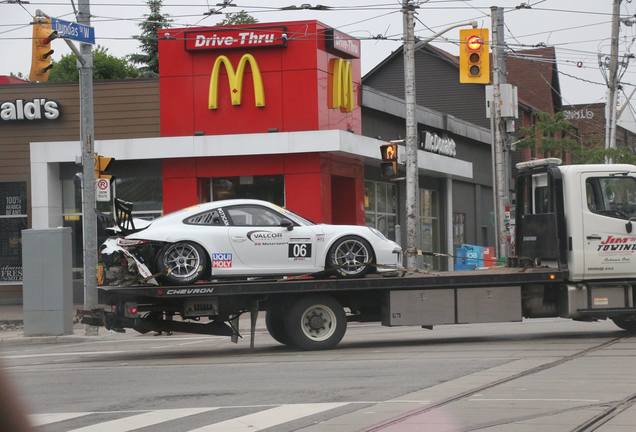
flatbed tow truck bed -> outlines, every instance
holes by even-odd
[[[324,279],[302,279],[298,278],[245,280],[223,280],[184,286],[146,286],[142,285],[126,286],[99,286],[100,303],[108,304],[117,299],[166,298],[180,298],[222,296],[249,295],[298,294],[304,293],[357,291],[437,289],[481,287],[495,287],[516,286],[530,284],[561,283],[567,279],[567,272],[547,267],[533,268],[500,267],[496,268],[466,271],[430,272],[406,273],[402,276],[374,274],[363,278],[341,279],[332,278]]]

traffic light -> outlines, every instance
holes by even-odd
[[[32,60],[29,78],[31,81],[48,82],[48,72],[52,67],[51,55],[55,52],[51,48],[51,41],[57,37],[57,32],[52,30],[50,18],[37,17],[32,25],[33,29],[32,38]]]
[[[382,159],[381,166],[381,175],[386,178],[390,178],[398,176],[398,148],[397,143],[388,143],[380,146],[381,158]]]
[[[487,28],[478,28],[476,29],[464,29],[460,30],[460,83],[486,84],[490,83],[490,62],[488,44],[488,37],[489,33]]]
[[[95,179],[106,179],[110,180],[113,176],[105,172],[113,159],[112,157],[108,157],[96,155],[95,160],[95,164],[94,168],[95,172]]]

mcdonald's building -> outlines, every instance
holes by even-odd
[[[95,82],[95,149],[98,154],[115,158],[109,170],[114,177],[112,195],[134,203],[134,212],[137,217],[153,218],[199,202],[235,198],[259,198],[282,205],[318,223],[373,225],[398,242],[404,226],[403,182],[387,180],[380,175],[380,144],[404,137],[403,101],[362,82],[360,60],[361,42],[316,20],[220,27],[165,29],[159,32],[159,79]],[[76,302],[81,294],[82,241],[81,224],[81,166],[76,163],[80,153],[78,83],[19,84],[0,85],[0,103],[10,119],[0,122],[0,264],[0,303],[5,302],[2,290],[18,293],[21,278],[20,229],[65,226],[73,227],[73,262],[77,281]],[[471,157],[464,149],[488,140],[487,132],[462,121],[420,108],[420,184],[421,248],[444,252],[453,250],[456,209],[468,204],[474,213],[478,198],[456,193],[475,183]],[[427,261],[429,268],[445,268],[446,261]],[[112,212],[109,202],[99,202],[98,211]],[[486,148],[478,157],[489,160]]]

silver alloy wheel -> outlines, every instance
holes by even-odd
[[[310,340],[318,342],[326,340],[330,338],[335,333],[337,325],[337,319],[335,313],[330,307],[321,304],[317,304],[309,307],[305,310],[301,316],[301,325],[303,334]]]
[[[177,278],[181,278],[185,279],[189,278],[198,272],[201,264],[201,257],[198,251],[192,244],[186,243],[177,243],[172,245],[165,251],[163,260],[165,269],[167,269],[170,274]]]
[[[370,263],[370,254],[366,245],[362,242],[356,239],[351,238],[340,243],[334,251],[334,262],[341,273],[347,275],[356,275],[362,273]]]

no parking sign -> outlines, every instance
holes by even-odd
[[[101,202],[109,202],[111,199],[111,191],[110,180],[101,178],[96,180],[96,201]]]

